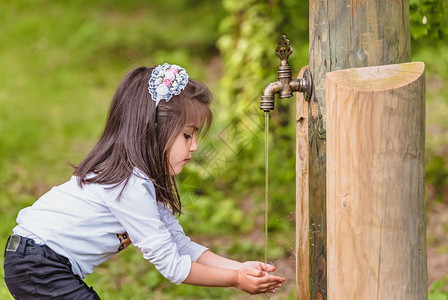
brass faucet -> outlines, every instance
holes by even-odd
[[[306,100],[308,101],[311,99],[312,91],[312,76],[308,68],[304,73],[304,77],[299,79],[292,80],[292,70],[288,63],[288,57],[292,54],[293,50],[288,39],[283,35],[278,44],[276,51],[277,56],[280,58],[280,65],[278,69],[278,80],[267,85],[263,91],[260,101],[260,109],[266,112],[269,112],[275,108],[275,94],[279,94],[279,98],[287,98],[292,97],[294,91],[303,92]]]

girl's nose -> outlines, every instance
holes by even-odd
[[[192,138],[192,141],[190,147],[190,152],[194,152],[197,151],[197,144],[196,137],[195,134]]]

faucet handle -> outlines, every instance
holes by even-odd
[[[278,43],[278,47],[276,49],[276,53],[278,57],[279,57],[281,61],[281,65],[284,66],[288,65],[288,59],[291,54],[292,54],[293,50],[293,49],[290,45],[289,39],[287,39],[286,35],[282,35],[282,37],[279,41]]]

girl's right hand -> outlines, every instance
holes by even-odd
[[[277,287],[278,289],[286,279],[281,277],[272,275],[262,270],[251,267],[244,267],[236,271],[238,275],[235,287],[250,294],[271,293],[275,293]]]

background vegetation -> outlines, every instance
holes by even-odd
[[[64,182],[72,174],[68,162],[78,163],[91,148],[102,130],[110,100],[120,80],[127,71],[139,65],[154,65],[167,61],[185,66],[191,76],[204,81],[212,88],[216,99],[214,106],[216,121],[209,138],[203,141],[193,163],[179,177],[185,211],[180,221],[193,238],[218,252],[241,260],[254,259],[263,260],[264,250],[263,226],[264,160],[263,118],[257,104],[261,90],[269,82],[275,80],[277,61],[274,50],[280,35],[286,33],[295,49],[290,61],[295,72],[308,61],[308,0],[233,0],[211,1],[199,0],[129,1],[107,0],[47,1],[1,0],[0,21],[0,67],[0,248],[4,247],[7,238],[15,224],[16,215],[21,208],[28,206],[54,185]],[[430,292],[431,299],[448,299],[446,292],[448,242],[447,200],[448,196],[448,89],[445,84],[448,78],[448,5],[446,1],[426,0],[410,0],[413,60],[423,60],[427,67],[427,163],[428,251],[431,287]],[[269,261],[279,265],[278,273],[290,279],[277,298],[294,299],[294,223],[295,219],[294,162],[295,133],[293,101],[280,102],[272,116],[271,127],[270,174]],[[131,247],[97,269],[87,280],[105,299],[248,299],[247,295],[231,289],[214,289],[170,284],[148,263],[144,262],[137,250]],[[0,299],[10,299],[5,283],[0,281]]]

